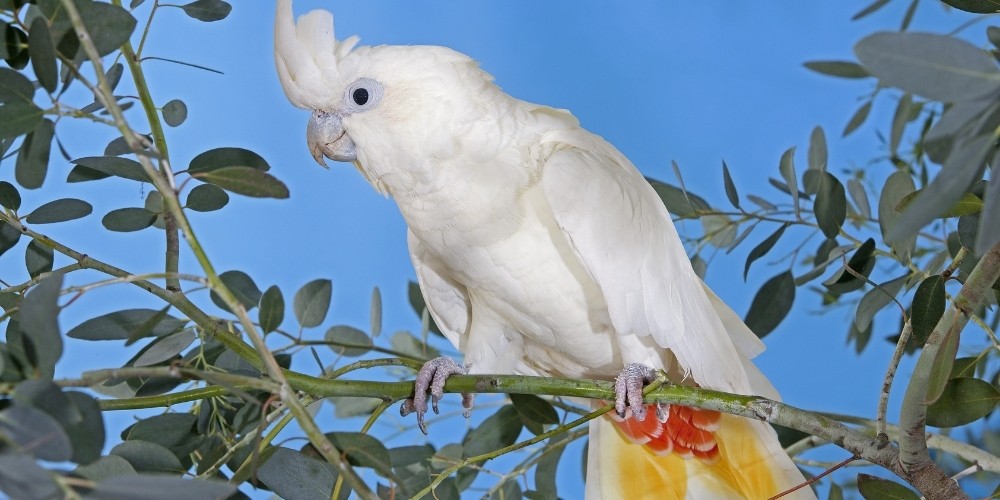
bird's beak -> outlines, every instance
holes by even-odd
[[[325,157],[333,160],[346,162],[356,160],[356,150],[354,142],[343,127],[341,117],[336,114],[317,110],[313,112],[307,126],[307,141],[309,149],[314,159],[322,166],[326,167]]]

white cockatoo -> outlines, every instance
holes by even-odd
[[[427,306],[444,335],[464,354],[464,366],[443,358],[429,362],[420,373],[414,399],[404,403],[404,412],[416,411],[422,427],[428,387],[435,405],[446,377],[454,373],[522,374],[575,378],[616,378],[617,414],[591,422],[586,492],[588,498],[767,498],[804,483],[802,475],[779,444],[775,432],[764,422],[680,406],[656,407],[657,418],[647,418],[640,390],[656,370],[664,370],[674,381],[729,392],[778,398],[775,390],[749,360],[763,350],[763,344],[695,274],[666,209],[639,171],[613,146],[582,128],[569,112],[518,100],[504,93],[472,58],[447,48],[432,46],[357,46],[357,37],[336,41],[330,12],[313,11],[293,22],[291,0],[278,0],[275,33],[275,60],[280,81],[291,104],[312,111],[306,134],[313,158],[351,162],[377,191],[394,199],[407,223],[409,250]],[[807,486],[784,498],[815,498]]]

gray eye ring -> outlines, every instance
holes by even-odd
[[[349,113],[363,112],[373,108],[379,104],[384,93],[384,89],[381,83],[373,79],[364,77],[358,79],[346,88],[344,98],[344,108]]]

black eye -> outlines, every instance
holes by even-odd
[[[369,93],[367,89],[363,88],[358,88],[353,91],[352,96],[353,101],[358,105],[361,106],[365,105],[369,99]]]
[[[345,89],[342,106],[342,110],[349,114],[363,112],[372,109],[378,105],[383,95],[384,91],[382,84],[374,79],[362,77],[356,80]]]

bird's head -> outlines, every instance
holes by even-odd
[[[404,182],[411,184],[419,180],[428,158],[442,159],[455,154],[464,146],[455,137],[462,137],[464,131],[480,126],[487,111],[495,108],[495,97],[502,94],[472,59],[448,48],[431,46],[397,46],[357,47],[358,37],[337,41],[334,35],[332,14],[322,10],[312,11],[293,22],[291,0],[279,0],[275,29],[275,57],[278,74],[286,95],[293,105],[313,111],[307,125],[307,140],[313,159],[325,167],[325,159],[352,162],[374,187],[385,194],[385,176],[405,176]]]

